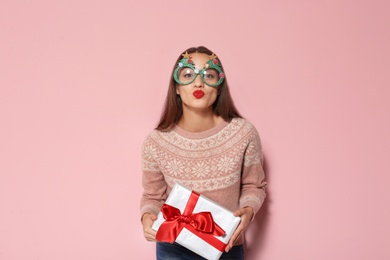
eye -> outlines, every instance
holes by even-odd
[[[184,67],[179,70],[177,75],[180,82],[184,83],[191,82],[194,78],[196,76],[193,69],[192,68]]]
[[[187,78],[191,78],[193,75],[193,71],[189,69],[185,70],[183,73],[183,77]]]
[[[185,68],[181,70],[179,74],[181,78],[182,77],[189,78],[193,77],[194,72],[192,71],[194,70],[187,68]]]
[[[204,71],[204,78],[211,79],[219,78],[218,77],[218,72],[216,70],[212,69],[207,69],[209,70]]]

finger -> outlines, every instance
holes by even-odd
[[[152,225],[155,220],[156,216],[157,215],[152,214],[148,214],[148,215],[144,217],[143,222],[143,230],[144,236],[147,241],[155,241],[157,231],[156,233],[156,231],[152,229]]]
[[[229,251],[231,248],[233,244],[232,243],[232,242],[235,238],[235,234],[233,234],[228,243],[225,249],[225,252],[229,252]]]
[[[229,239],[229,244],[233,245],[234,243],[237,239],[241,233],[242,231],[242,229],[237,229],[234,233],[230,240]]]
[[[236,217],[243,215],[242,214],[242,213],[241,209],[239,209],[235,211],[234,214]]]
[[[145,228],[145,233],[151,234],[151,235],[155,236],[157,233],[157,231],[156,231],[150,227],[146,227],[148,228]]]
[[[149,229],[145,229],[144,233],[144,237],[145,237],[147,241],[156,241],[156,234],[157,232],[152,229],[148,228]]]
[[[241,208],[237,210],[234,212],[235,217],[236,216],[242,216],[246,214],[244,213],[247,213],[245,208]]]
[[[156,240],[156,236],[154,234],[150,233],[148,234],[147,235],[147,239],[150,241],[155,241]]]
[[[233,237],[232,237],[227,246],[225,249],[226,252],[230,251],[230,250],[234,245],[236,241],[237,241],[241,234],[240,232],[239,234]]]
[[[150,236],[148,236],[144,238],[146,239],[146,240],[150,242],[156,242],[156,239]]]
[[[239,225],[231,237],[226,248],[225,249],[226,252],[228,252],[233,246],[236,241],[240,235],[242,231],[242,225]]]

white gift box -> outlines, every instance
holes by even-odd
[[[232,236],[240,221],[240,217],[235,217],[232,212],[202,195],[200,195],[192,213],[211,212],[214,222],[225,231],[225,235],[221,236],[213,236],[226,245],[229,241],[230,237]],[[174,241],[205,258],[211,260],[215,260],[219,259],[223,252],[218,249],[201,238],[196,234],[201,231],[194,232],[184,227]],[[165,203],[180,210],[182,215],[193,192],[189,189],[177,183],[176,183]],[[152,227],[153,230],[157,231],[161,225],[165,220],[162,212],[160,212],[157,219],[154,223]]]

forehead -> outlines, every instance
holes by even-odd
[[[208,60],[209,62],[209,55],[208,55],[204,53],[191,53],[191,59],[194,63],[196,67],[203,67]]]

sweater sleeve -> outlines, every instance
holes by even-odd
[[[157,215],[167,197],[166,193],[167,187],[164,177],[156,161],[157,155],[157,147],[150,136],[143,142],[142,153],[142,184],[144,189],[141,200],[140,205],[140,210],[141,216],[147,212],[152,213]]]
[[[244,155],[243,172],[242,170],[241,186],[240,207],[245,207],[249,206],[253,208],[255,215],[262,205],[265,199],[266,195],[265,189],[267,185],[265,181],[265,176],[263,168],[263,164],[262,149],[260,138],[257,130],[253,126],[250,136],[249,142]]]

